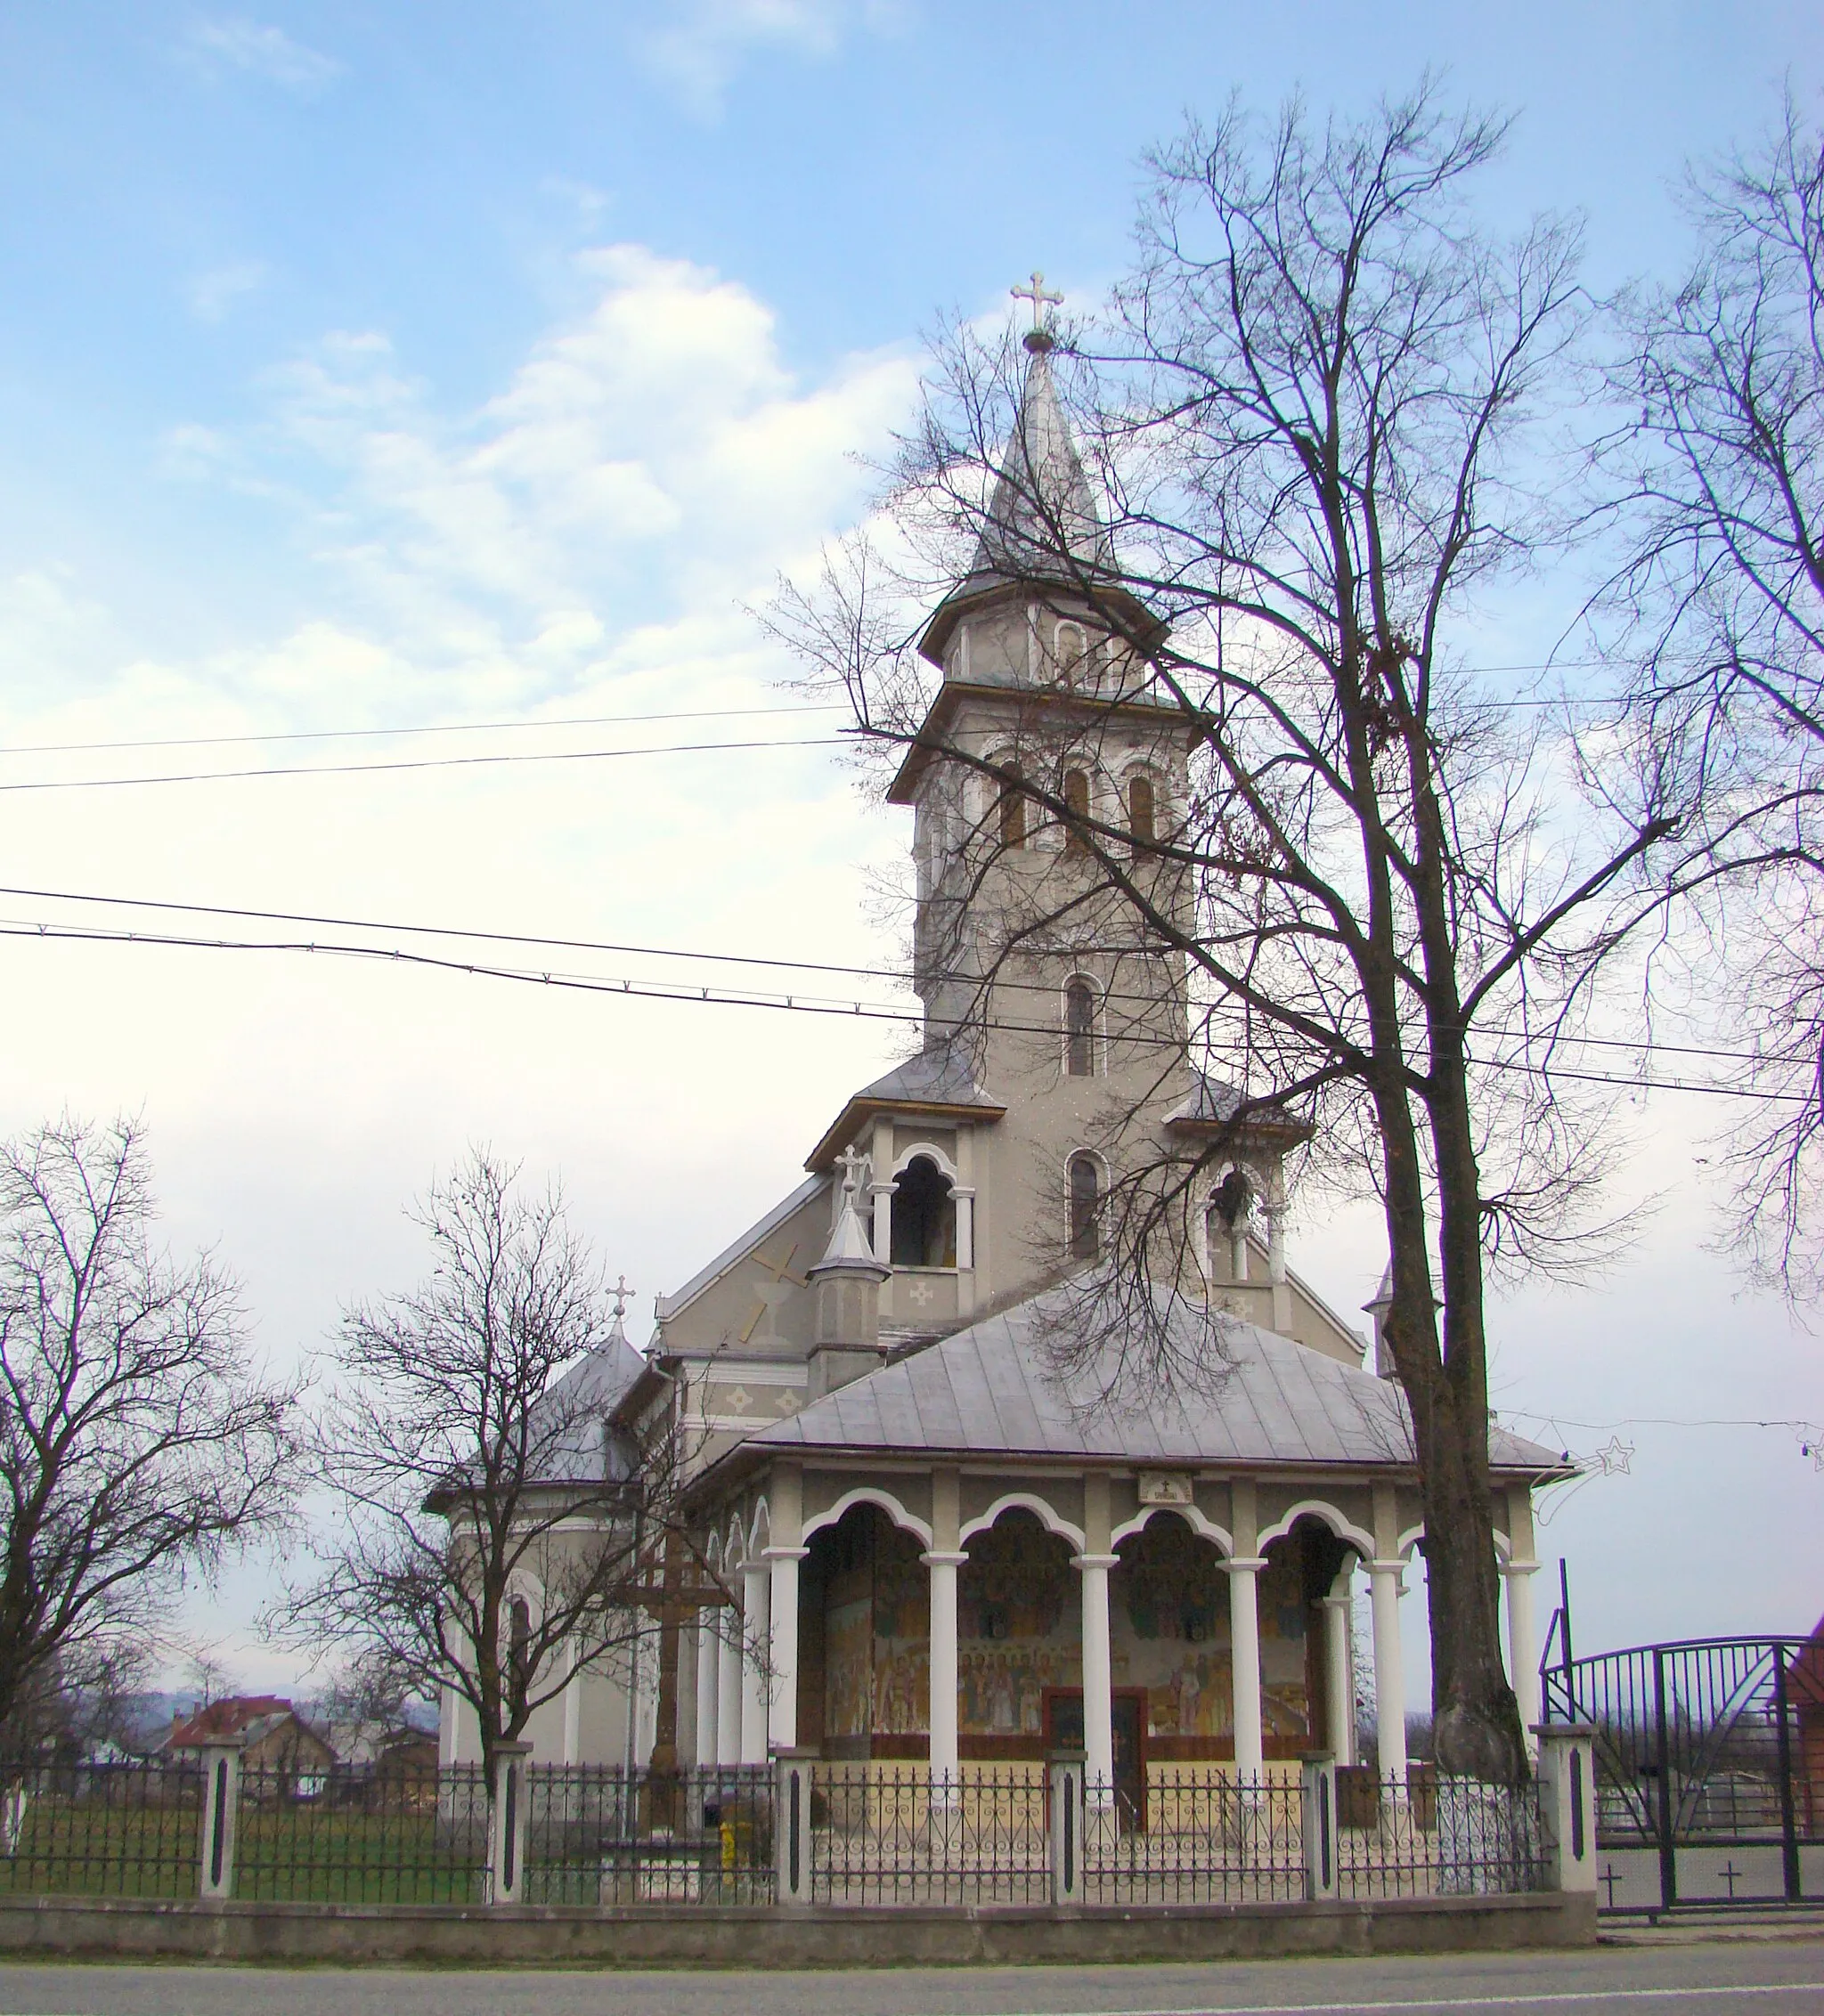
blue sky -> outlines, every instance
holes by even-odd
[[[1683,164],[1763,125],[1783,78],[1816,111],[1824,54],[1816,5],[959,5],[931,0],[705,0],[682,4],[171,6],[14,0],[0,33],[0,782],[173,767],[156,754],[6,755],[30,744],[776,706],[786,667],[743,611],[867,508],[867,468],[913,409],[922,333],[940,313],[995,313],[1034,264],[1086,304],[1121,269],[1143,150],[1235,90],[1264,110],[1290,90],[1349,110],[1437,67],[1461,95],[1519,115],[1508,155],[1484,182],[1486,215],[1506,225],[1543,207],[1585,213],[1592,286],[1677,268],[1682,239],[1668,189]],[[892,1033],[737,1013],[586,1003],[387,969],[0,940],[0,1126],[23,1126],[59,1106],[145,1112],[176,1239],[216,1241],[247,1277],[262,1343],[281,1359],[309,1347],[348,1297],[409,1280],[420,1263],[397,1205],[474,1139],[563,1170],[609,1262],[647,1294],[675,1284],[782,1191],[845,1093],[884,1066]],[[818,748],[752,756],[0,796],[0,855],[12,883],[861,961],[892,955],[867,892],[907,837]],[[1605,1420],[1665,1410],[1823,1415],[1816,1348],[1709,1253],[1698,1115],[1662,1102],[1639,1116],[1642,1171],[1681,1175],[1642,1255],[1596,1297],[1525,1297],[1505,1313],[1498,1371],[1507,1402]],[[1801,1549],[1741,1549],[1744,1531],[1815,1531],[1824,1488],[1778,1433],[1640,1430],[1637,1475],[1590,1485],[1561,1520],[1598,1610],[1585,1643],[1706,1628],[1807,1623],[1823,1602]],[[1295,1257],[1341,1307],[1364,1301],[1380,1264],[1372,1214],[1305,1234]],[[551,728],[518,748],[684,739],[677,728]],[[222,1612],[251,1679],[278,1678],[245,1629],[254,1575]],[[316,760],[351,745],[254,742],[234,761]],[[359,746],[403,756],[449,748],[401,733]]]

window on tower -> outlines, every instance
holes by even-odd
[[[1080,625],[1061,621],[1056,629],[1056,657],[1060,680],[1067,687],[1075,687],[1082,677],[1086,654],[1085,634]]]
[[[894,1267],[956,1267],[957,1238],[956,1208],[951,1183],[930,1156],[917,1155],[899,1174],[891,1207],[891,1262]]]
[[[1064,773],[1063,796],[1068,817],[1065,832],[1065,846],[1073,850],[1086,849],[1087,841],[1084,828],[1090,817],[1090,784],[1087,774],[1082,770],[1073,769]]]
[[[1095,1159],[1086,1152],[1072,1156],[1068,1167],[1069,1190],[1070,1256],[1077,1261],[1094,1262],[1101,1256],[1100,1219],[1101,1175]]]
[[[1004,849],[1018,849],[1025,847],[1027,833],[1026,799],[1018,785],[1018,768],[1010,766],[1011,780],[1003,784],[998,804],[999,842]]]
[[[1152,843],[1156,837],[1156,800],[1152,779],[1144,772],[1134,775],[1129,780],[1128,789],[1128,819],[1129,833],[1136,843],[1145,846]]]
[[[1086,980],[1071,980],[1065,990],[1065,1060],[1067,1075],[1077,1077],[1095,1076],[1096,999],[1093,987]]]

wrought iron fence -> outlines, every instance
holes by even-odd
[[[811,1902],[841,1906],[1042,1904],[1050,1900],[1051,1882],[1046,1834],[1047,1792],[1044,1764],[962,1764],[954,1778],[933,1786],[930,1768],[922,1763],[834,1763],[815,1765],[810,1775],[810,1884]]]
[[[610,1767],[532,1767],[526,1776],[525,1901],[542,1904],[764,1905],[773,1901],[775,1891],[773,1829],[774,1774],[770,1767],[706,1767],[657,1773]]]
[[[240,1769],[235,1832],[233,1894],[256,1901],[476,1904],[484,1898],[487,1855],[487,1791],[478,1766],[419,1767],[384,1762],[310,1772],[280,1765]]]
[[[1517,1894],[1544,1888],[1548,1875],[1548,1844],[1536,1782],[1512,1788],[1417,1770],[1403,1780],[1358,1774],[1340,1803],[1336,1851],[1338,1894],[1351,1898]]]
[[[1315,1892],[1307,1865],[1308,1792],[1288,1773],[1242,1780],[1226,1764],[1153,1766],[1144,1789],[1084,1786],[1079,1768],[1054,1775],[1043,1763],[967,1763],[935,1786],[924,1763],[804,1761],[794,1765],[807,1790],[788,1894],[828,1907],[1043,1906],[1059,1899],[1124,1907],[1298,1900]],[[514,1802],[521,1901],[584,1907],[764,1906],[778,1898],[774,1767],[696,1768],[670,1772],[523,1764]],[[258,1765],[220,1775],[232,1794],[229,1866],[217,1892],[248,1901],[476,1905],[490,1901],[490,1812],[481,1769],[381,1763],[318,1769]],[[34,1760],[0,1766],[0,1893],[196,1897],[207,1787],[194,1761],[77,1763]],[[1332,1857],[1321,1882],[1352,1898],[1491,1893],[1543,1887],[1546,1849],[1535,1794],[1437,1780],[1378,1781],[1362,1773],[1340,1773]]]
[[[0,1763],[0,1894],[66,1893],[123,1897],[174,1898],[196,1895],[199,1880],[202,1776],[198,1765],[134,1760],[83,1761],[28,1758]]]
[[[1242,1779],[1205,1765],[1152,1766],[1141,1797],[1092,1784],[1087,1789],[1083,1828],[1085,1899],[1121,1905],[1299,1900],[1307,1896],[1300,1781],[1295,1777]]]
[[[1549,1660],[1541,1676],[1548,1716],[1594,1725],[1599,1847],[1653,1857],[1661,1907],[1675,1905],[1693,1873],[1684,1850],[1752,1849],[1779,1857],[1779,1890],[1792,1902],[1807,1895],[1807,1866],[1817,1894],[1818,1845],[1824,1844],[1824,1647],[1801,1639],[1746,1638],[1638,1646],[1592,1657]]]

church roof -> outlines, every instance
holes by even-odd
[[[975,1082],[966,1054],[958,1045],[943,1045],[923,1050],[851,1096],[806,1161],[807,1169],[826,1170],[865,1118],[874,1111],[911,1109],[924,1114],[949,1114],[974,1119],[1000,1118],[1007,1109]]]
[[[943,1452],[968,1458],[1119,1459],[1164,1465],[1217,1463],[1405,1467],[1414,1460],[1405,1398],[1396,1386],[1255,1326],[1222,1318],[1221,1338],[1230,1368],[1210,1389],[1162,1398],[1153,1391],[1124,1404],[1097,1397],[1121,1386],[1112,1347],[1102,1362],[1062,1378],[1053,1370],[1047,1346],[1071,1307],[1071,1288],[1050,1290],[845,1385],[754,1436],[748,1449]],[[1530,1474],[1564,1469],[1559,1454],[1493,1427],[1489,1451],[1495,1468]],[[1159,1290],[1160,1309],[1187,1353],[1198,1347],[1204,1313]]]
[[[1236,1120],[1249,1097],[1242,1089],[1193,1069],[1192,1093],[1165,1118],[1168,1126],[1226,1126]],[[1242,1123],[1244,1131],[1296,1135],[1299,1140],[1307,1139],[1313,1130],[1308,1123],[1273,1101],[1257,1103]]]
[[[955,624],[970,605],[1008,587],[1045,583],[1120,602],[1128,621],[1144,630],[1153,626],[1149,612],[1117,580],[1112,547],[1050,370],[1050,338],[1037,331],[1026,339],[1029,355],[1020,406],[968,572],[940,605],[918,645],[924,657],[940,665]]]

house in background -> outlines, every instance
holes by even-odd
[[[160,1750],[173,1761],[199,1757],[204,1744],[237,1743],[244,1774],[271,1773],[288,1793],[322,1788],[338,1760],[330,1744],[301,1719],[289,1700],[273,1696],[231,1696],[202,1706],[189,1716],[174,1716],[172,1727]]]

